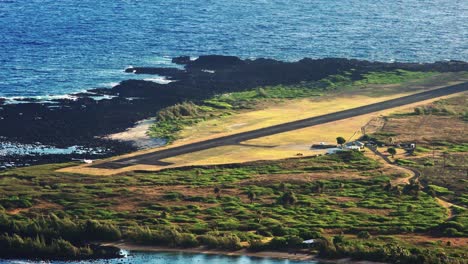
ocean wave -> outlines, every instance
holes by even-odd
[[[120,84],[118,83],[120,82],[110,82],[106,83],[103,83],[102,86],[106,88],[112,88]]]
[[[72,94],[66,94],[64,95],[50,95],[28,96],[24,96],[0,97],[0,98],[5,100],[4,104],[8,105],[9,104],[17,104],[32,103],[30,102],[37,103],[52,103],[56,100],[70,100],[75,101],[79,99],[79,96]],[[111,95],[103,95],[97,94],[95,95],[87,90],[81,90],[76,93],[85,93],[92,94],[88,96],[97,101],[107,99],[111,99],[115,97]]]
[[[146,78],[142,79],[145,81],[149,81],[154,82],[160,84],[167,84],[173,82],[174,82],[174,80],[170,80],[165,77],[154,77],[152,78]]]
[[[23,144],[12,142],[5,141],[7,142],[0,142],[0,156],[17,155],[56,155],[85,154],[102,154],[108,151],[104,148],[88,148],[80,146],[71,146],[64,148],[58,148],[53,146],[45,145],[39,143],[31,144]]]
[[[0,97],[0,98],[5,99],[5,104],[17,104],[35,102],[50,102],[54,100],[66,99],[75,101],[79,97],[69,94],[65,95],[50,95],[30,96],[22,96],[4,97]]]

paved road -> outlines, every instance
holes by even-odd
[[[159,160],[163,159],[216,147],[237,144],[244,141],[299,129],[313,126],[344,119],[405,105],[456,93],[468,90],[468,82],[460,84],[446,87],[428,91],[382,102],[333,113],[291,122],[255,130],[231,135],[204,141],[166,149],[154,152],[108,162],[93,165],[92,167],[97,168],[116,169],[138,164],[157,165],[170,165]]]

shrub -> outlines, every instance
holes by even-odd
[[[363,239],[369,239],[371,236],[369,232],[367,231],[360,231],[357,235],[358,238]]]
[[[229,234],[229,235],[220,236],[208,235],[202,235],[197,237],[198,240],[200,244],[207,246],[209,248],[215,248],[229,250],[237,250],[241,248],[240,240],[237,236],[233,234]]]
[[[302,245],[303,240],[301,237],[295,236],[286,236],[284,237],[275,237],[265,246],[269,249],[283,251],[287,249],[296,249],[301,248],[303,244]]]
[[[283,193],[283,195],[279,198],[278,202],[283,205],[287,206],[289,205],[293,205],[297,202],[297,198],[294,192],[290,191],[287,191]]]
[[[182,247],[195,247],[199,245],[199,243],[195,236],[192,234],[184,233],[180,235],[180,239],[179,240],[178,245]]]
[[[258,239],[254,239],[250,241],[249,240],[249,245],[248,250],[256,252],[261,251],[266,249],[267,247],[266,243],[262,242],[262,240]]]
[[[306,240],[309,239],[313,239],[322,238],[322,235],[320,231],[316,230],[300,230],[299,235],[302,239]]]
[[[335,236],[334,236],[332,241],[334,245],[335,244],[336,246],[336,244],[343,243],[345,238],[344,237],[343,235],[337,235]]]
[[[446,228],[443,232],[443,234],[447,236],[452,237],[462,236],[463,234],[456,229],[454,228]]]
[[[85,224],[84,231],[84,233],[88,234],[89,238],[93,240],[106,241],[115,241],[120,239],[122,235],[119,229],[113,225],[109,224],[102,224],[96,221],[92,220],[88,220]]]
[[[2,198],[0,200],[0,206],[1,206],[5,209],[25,208],[28,208],[32,206],[32,203],[31,198],[27,197],[10,196],[12,197]]]

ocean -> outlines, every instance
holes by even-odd
[[[0,97],[16,98],[33,97],[42,99],[53,98],[95,87],[111,87],[121,81],[130,78],[150,78],[164,83],[163,77],[129,75],[122,71],[129,66],[171,66],[171,57],[182,55],[197,56],[207,54],[235,55],[244,58],[266,57],[291,61],[306,57],[316,58],[341,57],[383,61],[399,61],[430,62],[440,60],[468,60],[468,2],[464,0],[412,0],[394,1],[372,0],[260,0],[213,1],[179,0],[154,1],[150,0],[78,1],[70,0],[0,0]]]

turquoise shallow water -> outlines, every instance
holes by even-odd
[[[92,1],[88,0],[31,0],[27,1],[1,0],[0,5],[0,97],[62,95],[94,87],[109,87],[130,76],[122,71],[128,65],[162,66],[170,64],[170,56],[213,54],[236,55],[244,58],[263,57],[291,60],[302,58],[342,57],[386,61],[407,61],[426,62],[448,59],[468,60],[468,0],[407,0],[403,1],[365,0],[247,0],[226,1],[168,0],[163,1],[141,0]]]
[[[319,262],[313,261],[298,261],[263,258],[256,258],[244,256],[232,256],[214,255],[198,254],[176,253],[167,253],[163,252],[157,253],[131,252],[127,258],[122,259],[89,261],[63,262],[55,261],[49,263],[61,264],[81,264],[94,263],[117,264],[193,264],[262,264],[320,264]],[[47,263],[49,262],[39,262],[15,260],[0,260],[0,264],[32,264]]]

